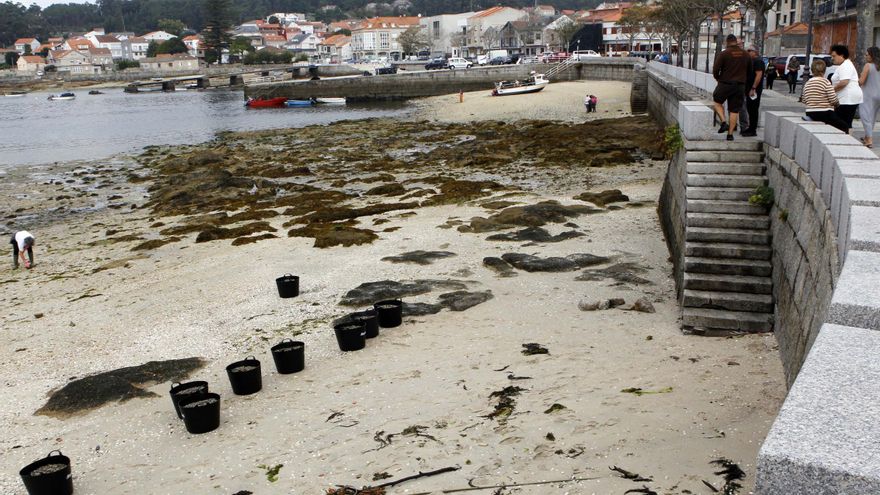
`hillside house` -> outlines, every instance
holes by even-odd
[[[149,41],[141,37],[130,37],[121,41],[123,55],[122,58],[126,60],[131,60],[138,61],[147,57],[147,53],[149,46]]]
[[[465,44],[462,48],[462,56],[469,57],[480,55],[489,50],[500,48],[501,28],[508,22],[522,20],[527,17],[527,12],[509,7],[497,6],[476,13],[467,19]]]
[[[34,55],[21,55],[17,62],[17,68],[18,72],[35,73],[39,71],[43,71],[47,63],[43,57]]]
[[[49,53],[48,59],[49,63],[53,64],[59,73],[76,74],[95,74],[103,72],[102,66],[92,64],[90,57],[74,50],[54,50]]]
[[[326,38],[318,44],[318,50],[322,63],[339,63],[352,59],[351,42],[351,37],[340,34],[332,35]]]
[[[402,50],[397,40],[398,36],[411,27],[419,25],[420,17],[377,17],[365,20],[356,28],[352,30],[351,45],[353,56],[356,60],[363,60],[376,59],[399,60],[402,54]]]
[[[37,39],[33,38],[20,38],[15,41],[14,46],[16,52],[20,54],[31,53],[37,53],[39,48],[41,44]]]
[[[155,41],[159,43],[178,37],[164,31],[155,31],[145,34],[141,36],[148,41]]]
[[[420,21],[420,25],[423,31],[431,43],[430,49],[432,56],[438,57],[443,56],[459,56],[458,50],[463,44],[467,26],[467,19],[475,14],[475,12],[466,12],[458,14],[444,14],[428,17],[422,17]]]

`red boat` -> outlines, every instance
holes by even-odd
[[[287,100],[287,97],[275,97],[277,98],[265,99],[249,99],[245,105],[250,108],[273,108],[284,107]]]

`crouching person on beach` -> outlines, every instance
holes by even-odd
[[[19,231],[13,235],[10,242],[13,247],[13,269],[17,269],[19,266],[19,257],[26,268],[30,269],[34,263],[33,248],[35,241],[34,237],[27,231]],[[25,257],[25,250],[27,253],[27,260]]]

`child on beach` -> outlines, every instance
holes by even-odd
[[[594,95],[590,95],[590,99],[591,109],[592,112],[597,112],[597,108],[598,98]]]
[[[19,266],[19,257],[24,264],[25,268],[30,269],[34,263],[33,258],[33,245],[36,243],[34,238],[28,231],[17,231],[12,237],[10,242],[13,246],[13,269],[17,269]],[[27,251],[28,259],[25,258],[25,251]]]
[[[584,99],[584,105],[587,112],[588,113],[592,112],[591,111],[591,107],[590,103],[591,99],[591,95],[586,95]]]
[[[597,99],[594,95],[587,95],[584,100],[584,104],[586,108],[587,113],[591,113],[596,111],[596,107]]]

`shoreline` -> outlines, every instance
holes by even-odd
[[[681,335],[666,247],[654,212],[666,162],[637,155],[631,161],[601,148],[625,145],[638,121],[604,121],[575,142],[564,125],[531,126],[534,102],[466,96],[463,108],[451,108],[445,96],[425,100],[412,118],[345,122],[303,129],[232,133],[222,149],[222,169],[255,174],[320,195],[332,190],[349,194],[351,199],[330,199],[322,215],[341,214],[347,208],[414,202],[406,195],[437,203],[358,217],[344,227],[374,232],[378,239],[359,245],[314,248],[315,237],[285,237],[284,213],[263,220],[278,230],[273,238],[236,247],[228,239],[196,243],[197,230],[154,250],[131,251],[139,242],[168,239],[158,232],[186,225],[208,213],[174,217],[176,162],[197,164],[216,143],[159,148],[138,157],[144,171],[163,170],[169,181],[129,182],[131,175],[97,167],[80,176],[75,169],[58,184],[33,184],[19,207],[69,194],[71,178],[86,196],[50,201],[62,204],[94,201],[93,192],[119,206],[88,214],[75,224],[52,222],[38,235],[37,267],[32,271],[6,272],[0,295],[12,310],[2,318],[10,330],[0,352],[14,399],[0,406],[0,422],[16,436],[0,440],[2,493],[24,493],[16,470],[55,447],[72,457],[76,493],[177,493],[210,484],[215,493],[316,493],[338,483],[360,486],[454,465],[462,470],[401,485],[389,494],[483,485],[583,476],[598,480],[551,487],[570,493],[609,493],[647,486],[659,492],[685,489],[705,494],[703,479],[721,488],[712,460],[728,457],[746,470],[745,492],[754,484],[754,459],[786,391],[773,335],[712,338]],[[222,395],[221,429],[204,435],[188,435],[170,407],[167,382],[142,387],[158,395],[109,404],[62,419],[31,415],[47,401],[44,395],[76,378],[149,361],[195,356],[209,360],[191,379],[205,379]],[[385,330],[361,352],[338,352],[329,322],[351,309],[336,304],[361,282],[427,280],[459,281],[471,294],[491,292],[491,298],[465,310],[407,317],[402,327]],[[591,211],[541,226],[554,236],[575,230],[582,237],[561,241],[489,241],[487,236],[521,231],[517,226],[484,233],[467,231],[474,217],[488,218],[513,206],[536,205],[544,200]],[[482,259],[512,253],[563,257],[581,253],[609,258],[596,266],[567,272],[529,272],[517,268],[506,278],[486,268]],[[232,396],[223,367],[251,353],[262,361],[264,391],[249,397]],[[285,336],[306,341],[306,369],[297,375],[276,375],[267,349]],[[581,311],[578,303],[619,297],[629,305],[644,296],[656,309],[655,314],[616,309]],[[618,161],[599,167],[571,167],[572,141]],[[278,300],[273,279],[288,271],[302,276],[300,298]],[[499,402],[489,396],[509,386],[522,387],[509,417],[487,419]],[[631,199],[601,206],[572,198],[582,192],[621,189]],[[498,181],[502,189],[481,189],[442,203],[442,190],[471,181]],[[455,253],[423,265],[382,260],[418,249]],[[561,116],[583,89],[560,86],[553,98],[569,98],[543,113]],[[298,147],[337,142],[308,163],[295,163]],[[632,276],[618,280],[606,271],[589,280],[575,280],[580,273],[619,266]],[[447,288],[405,297],[409,303],[434,304]],[[608,468],[613,465],[652,479],[639,484],[622,478]],[[396,183],[408,192],[385,196],[364,192]],[[549,355],[522,355],[525,343],[540,343]],[[269,481],[262,467],[283,464],[276,482]],[[386,448],[373,439],[381,432],[397,435]],[[203,201],[238,200],[214,190]],[[167,203],[144,208],[144,202],[159,197]],[[653,392],[642,396],[622,391],[631,387]],[[513,123],[511,105],[527,120]],[[540,485],[517,493],[548,493]],[[269,185],[253,182],[256,197]],[[609,89],[599,102],[615,100]],[[211,211],[212,202],[191,210]],[[479,113],[480,123],[461,113]],[[231,212],[255,211],[251,204]]]

